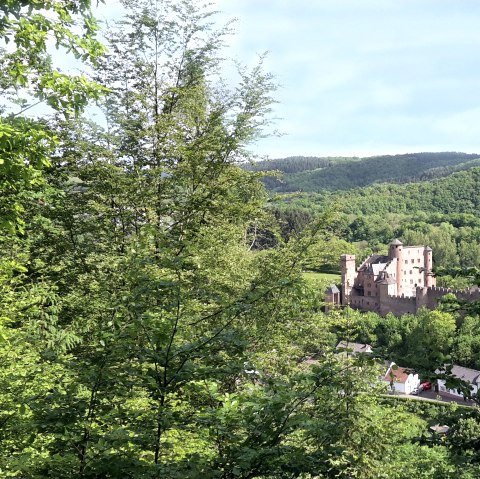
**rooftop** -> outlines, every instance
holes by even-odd
[[[411,369],[400,367],[394,364],[392,364],[388,369],[384,377],[384,381],[399,383],[404,383],[407,381],[408,377],[411,372]]]
[[[352,350],[350,351],[356,354],[361,353],[371,353],[372,349],[370,345],[366,344],[347,341],[341,341],[337,344],[336,349],[339,350]]]
[[[364,271],[376,275],[378,275],[380,271],[384,270],[390,260],[391,259],[387,256],[375,254],[367,258],[358,271]]]
[[[338,288],[335,284],[330,284],[326,291],[327,294],[335,294],[340,293],[340,290]]]
[[[452,375],[458,378],[462,379],[471,383],[472,384],[480,384],[480,371],[456,365],[453,365],[452,370]]]
[[[379,284],[388,284],[386,285],[396,284],[396,280],[392,277],[391,278],[390,276],[385,278],[385,277],[375,281]]]

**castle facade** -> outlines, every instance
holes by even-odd
[[[355,255],[341,255],[342,280],[341,295],[341,304],[365,311],[372,311],[384,315],[390,312],[396,315],[400,315],[408,313],[416,313],[419,308],[424,307],[435,309],[440,298],[446,294],[453,293],[460,299],[471,300],[480,300],[480,289],[461,291],[436,287],[436,280],[431,273],[433,263],[432,258],[432,249],[427,246],[405,246],[397,238],[389,246],[389,256],[379,255],[370,255],[357,270],[355,266]]]

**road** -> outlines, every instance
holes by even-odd
[[[441,396],[436,392],[432,389],[433,390],[421,391],[418,395],[394,394],[398,397],[401,397],[407,399],[413,399],[431,401],[437,402],[448,403],[455,402],[460,405],[474,407],[475,403],[473,401],[469,400],[466,401],[460,398],[453,398]]]

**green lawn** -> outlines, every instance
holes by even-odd
[[[309,283],[313,285],[317,285],[321,287],[326,286],[329,284],[341,284],[341,278],[340,274],[319,273],[315,272],[308,271],[303,273],[305,278]]]

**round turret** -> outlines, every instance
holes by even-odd
[[[355,260],[355,255],[345,254],[341,256],[342,282],[342,304],[344,305],[348,304],[348,299],[351,293],[352,288],[355,280],[356,275]]]
[[[396,271],[395,278],[397,285],[397,294],[400,294],[402,291],[402,280],[403,276],[402,272],[403,262],[403,244],[400,240],[396,239],[390,243],[389,256],[390,260],[396,260]]]
[[[389,255],[390,259],[397,258],[398,258],[399,253],[400,255],[403,250],[403,244],[400,240],[396,239],[390,243],[390,250],[389,248],[390,253]]]
[[[424,250],[424,285],[428,287],[435,286],[436,282],[434,277],[432,275],[433,259],[432,250],[430,247],[426,246]]]

